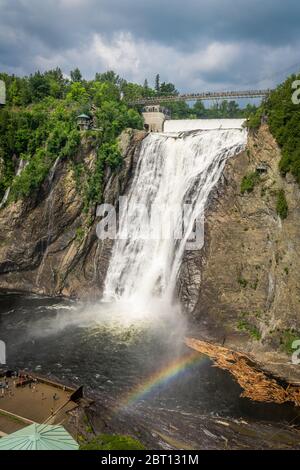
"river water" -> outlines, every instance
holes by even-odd
[[[180,334],[172,335],[172,320],[166,316],[160,325],[143,322],[139,324],[135,321],[126,325],[109,320],[111,313],[109,305],[102,306],[82,305],[60,299],[54,299],[16,293],[1,293],[0,298],[0,325],[1,339],[7,343],[7,366],[13,369],[26,369],[64,382],[74,386],[84,384],[88,394],[109,407],[113,415],[126,417],[129,422],[134,419],[152,432],[158,447],[187,448],[300,448],[298,431],[288,429],[287,423],[297,424],[297,412],[293,407],[254,403],[240,396],[241,390],[228,373],[212,366],[209,359],[201,356],[189,366],[178,366],[174,374],[174,364],[182,364],[181,358],[191,354],[184,346]]]

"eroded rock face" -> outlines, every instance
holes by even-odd
[[[84,215],[82,197],[76,189],[76,182],[72,168],[68,162],[60,161],[55,167],[36,198],[12,204],[0,211],[0,287],[4,289],[16,289],[50,295],[62,295],[93,299],[100,296],[110,256],[111,244],[110,240],[102,241],[97,238],[96,231],[97,219],[94,211]],[[125,164],[120,172],[110,174],[109,170],[105,177],[104,201],[109,204],[114,204],[130,182],[138,157],[140,144],[146,134],[141,131],[128,131],[122,134],[120,142]],[[88,140],[83,142],[76,159],[92,169],[97,154]]]
[[[266,125],[255,135],[250,135],[247,150],[227,162],[223,176],[211,197],[206,213],[204,248],[199,251],[185,252],[178,283],[178,293],[187,313],[194,320],[190,336],[208,339],[251,355],[267,369],[292,380],[300,381],[300,366],[291,365],[291,353],[287,351],[288,340],[300,334],[300,257],[300,189],[291,176],[282,179],[278,170],[280,151]],[[100,298],[113,244],[109,240],[102,242],[97,238],[95,213],[84,214],[82,198],[77,190],[73,172],[68,162],[57,163],[54,174],[50,176],[36,198],[10,205],[0,211],[0,288],[20,290],[51,295],[63,295],[92,300]],[[112,174],[108,171],[105,178],[104,201],[115,205],[120,194],[124,194],[129,188],[145,133],[141,131],[127,131],[121,137],[124,165],[121,172]],[[241,182],[244,176],[254,171],[263,160],[268,169],[251,193],[241,194]],[[275,210],[278,189],[284,189],[289,207],[288,218],[282,221]],[[95,153],[88,141],[83,143],[77,158],[91,169],[95,161]]]
[[[300,273],[300,189],[292,177],[282,178],[278,170],[278,163],[280,159],[280,150],[268,130],[267,126],[263,126],[256,135],[250,135],[247,151],[229,160],[217,189],[211,196],[210,203],[206,213],[204,249],[197,252],[186,252],[183,263],[178,285],[179,294],[189,314],[193,316],[195,323],[194,336],[205,337],[250,353],[274,372],[300,380],[300,366],[291,366],[291,355],[288,351],[290,339],[298,335],[300,340],[300,289],[299,285]],[[241,194],[241,182],[244,176],[254,171],[261,161],[265,161],[268,169],[251,193]],[[282,221],[276,211],[277,192],[284,188],[289,208],[288,217]]]

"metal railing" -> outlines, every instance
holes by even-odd
[[[272,90],[270,88],[265,90],[251,90],[239,91],[207,92],[175,95],[159,96],[139,99],[134,101],[129,102],[128,104],[133,105],[154,105],[167,102],[182,101],[200,101],[222,99],[227,99],[258,98],[263,98],[268,96]]]

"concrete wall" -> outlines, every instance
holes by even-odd
[[[163,127],[166,117],[164,113],[160,112],[144,112],[142,113],[144,120],[144,122],[150,132],[163,132]]]

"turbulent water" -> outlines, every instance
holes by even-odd
[[[214,121],[215,129],[203,131],[183,132],[172,134],[150,134],[143,143],[138,164],[128,197],[129,216],[125,213],[121,214],[118,239],[115,243],[105,283],[105,300],[117,299],[132,300],[142,308],[149,308],[149,302],[157,297],[171,304],[183,254],[192,230],[197,227],[197,239],[189,241],[189,248],[201,248],[203,243],[203,214],[209,195],[219,179],[227,159],[243,149],[246,143],[247,131],[240,128],[242,121],[231,128],[221,130],[222,125],[226,127],[226,120]],[[129,229],[131,238],[126,238]],[[173,128],[169,123],[170,132]]]
[[[7,346],[8,368],[27,370],[76,386],[84,385],[88,395],[95,398],[100,407],[99,418],[104,417],[110,425],[116,420],[112,428],[114,432],[142,436],[143,441],[149,434],[151,438],[148,448],[168,448],[168,443],[175,448],[215,449],[276,448],[299,448],[299,433],[294,429],[288,429],[286,425],[289,421],[296,425],[297,412],[287,405],[258,404],[240,396],[242,390],[227,372],[211,366],[211,362],[204,357],[193,366],[157,384],[153,389],[148,386],[156,383],[155,379],[171,364],[180,352],[179,347],[180,337],[169,335],[174,327],[138,330],[125,328],[114,331],[109,324],[92,323],[83,321],[89,307],[82,306],[78,314],[78,305],[74,302],[35,296],[10,293],[5,295],[0,293],[0,336]],[[137,394],[137,399],[126,407],[128,395]],[[182,344],[182,355],[190,353]],[[140,389],[150,391],[145,395],[137,393]]]
[[[164,132],[178,132],[196,130],[226,129],[241,129],[245,121],[244,119],[187,119],[183,120],[166,120],[164,124]]]

